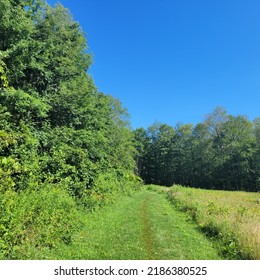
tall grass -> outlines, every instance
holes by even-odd
[[[226,258],[235,259],[260,259],[260,205],[259,203],[260,193],[254,193],[227,191],[207,190],[188,188],[180,186],[174,186],[168,190],[169,199],[173,200],[176,206],[183,211],[189,213],[191,218],[198,224],[199,228],[212,238],[216,240],[220,241],[221,252]]]

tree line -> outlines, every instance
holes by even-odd
[[[91,210],[112,200],[115,193],[128,193],[137,186],[140,180],[134,173],[135,165],[134,157],[136,152],[133,142],[133,135],[130,129],[128,114],[119,101],[99,91],[88,72],[93,58],[89,51],[85,35],[78,23],[74,21],[69,11],[59,4],[54,7],[49,6],[46,1],[36,0],[0,0],[0,214],[0,257],[16,257],[26,253],[26,246],[33,248],[39,247],[50,248],[59,242],[69,241],[73,231],[78,225],[77,209],[81,207]]]
[[[68,10],[59,4],[52,8],[43,1],[37,0],[3,0],[0,4],[0,143],[0,178],[2,186],[19,191],[47,183],[61,185],[68,190],[71,195],[81,199],[86,195],[86,191],[94,187],[96,181],[103,177],[107,176],[106,180],[113,175],[115,179],[130,178],[134,173],[134,149],[127,111],[123,109],[119,100],[99,92],[92,79],[87,72],[91,64],[92,57],[88,52],[85,36],[78,23],[73,20]]]
[[[188,124],[178,124],[174,127],[160,123],[153,124],[148,129],[140,128],[134,131],[136,143],[136,147],[139,153],[137,159],[138,173],[146,183],[150,183],[170,186],[174,184],[180,184],[188,186],[204,188],[230,190],[260,191],[260,117],[250,122],[247,117],[241,115],[235,116],[229,115],[223,107],[217,107],[213,112],[206,117],[204,121],[196,125]]]

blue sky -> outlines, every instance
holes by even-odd
[[[62,4],[70,10],[75,20],[79,22],[86,34],[88,45],[94,56],[94,61],[89,72],[94,79],[95,83],[100,91],[119,98],[130,114],[133,128],[142,127],[146,128],[154,122],[159,121],[173,126],[178,122],[195,124],[202,121],[207,114],[213,111],[216,106],[224,106],[230,114],[236,115],[240,114],[245,115],[251,120],[260,116],[260,1],[256,0],[220,0],[216,1],[202,0],[78,0],[59,0]],[[47,2],[52,5],[58,1],[48,0]]]

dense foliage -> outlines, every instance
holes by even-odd
[[[175,128],[165,124],[155,123],[146,130],[142,128],[135,130],[136,147],[139,153],[137,158],[138,170],[139,173],[146,183],[150,183],[164,185],[182,184],[188,186],[217,189],[256,191],[260,191],[260,118],[252,122],[245,117],[240,115],[236,116],[228,115],[224,108],[218,107],[212,113],[208,115],[204,121],[194,126],[189,124],[178,124]]]
[[[91,63],[91,59],[85,37],[78,23],[74,21],[68,10],[59,4],[52,8],[42,0],[0,0],[0,187],[0,258],[25,258],[29,248],[50,248],[59,242],[69,242],[72,231],[79,225],[76,208],[80,206],[86,209],[92,209],[111,200],[115,192],[127,192],[139,181],[134,174],[134,159],[135,151],[126,113],[119,101],[98,91],[92,79],[87,73]]]

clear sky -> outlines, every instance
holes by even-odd
[[[79,22],[86,34],[88,45],[94,56],[94,61],[89,72],[94,79],[99,91],[110,94],[120,100],[131,116],[131,123],[133,128],[142,127],[146,128],[154,122],[159,121],[173,126],[178,122],[195,124],[203,120],[206,114],[211,113],[216,106],[224,106],[230,114],[236,115],[240,114],[245,115],[251,120],[260,116],[260,0],[220,0],[216,1],[204,0],[59,0],[65,7],[69,8],[75,20]],[[52,5],[58,1],[48,0],[47,2]]]

